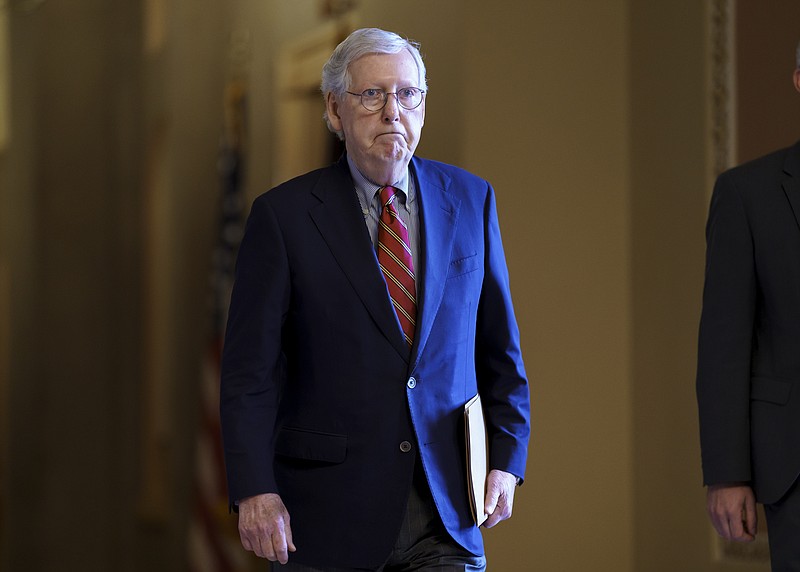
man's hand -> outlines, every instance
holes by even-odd
[[[707,490],[707,510],[712,523],[719,535],[726,539],[741,542],[749,542],[754,540],[757,532],[757,518],[755,496],[750,486],[743,484],[722,484],[709,486]]]
[[[242,544],[245,549],[253,552],[260,557],[286,564],[288,560],[288,552],[294,552],[296,549],[293,543],[290,525],[290,516],[279,495],[272,493],[268,493],[244,499],[239,502],[239,522],[238,527]]]
[[[485,527],[490,528],[494,526],[501,521],[510,518],[512,514],[513,502],[516,483],[516,477],[510,473],[496,469],[492,469],[487,477],[485,505],[484,510],[488,517],[484,524]]]

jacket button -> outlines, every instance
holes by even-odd
[[[417,381],[414,377],[410,377],[407,383],[407,387],[411,389],[415,388],[416,387]]]
[[[400,447],[401,452],[406,453],[410,452],[412,448],[412,444],[408,441],[405,441],[401,442]]]

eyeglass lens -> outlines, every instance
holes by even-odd
[[[368,89],[361,93],[361,101],[365,108],[372,111],[378,111],[384,107],[390,95],[395,95],[400,106],[406,109],[413,109],[419,106],[422,100],[422,91],[416,88],[403,88],[394,93],[389,93],[376,89]]]

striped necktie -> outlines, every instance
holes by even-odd
[[[410,347],[413,342],[416,320],[416,298],[415,277],[407,227],[400,218],[394,203],[396,196],[396,189],[388,186],[380,190],[380,199],[383,206],[379,221],[378,244],[378,261],[386,282],[391,300],[407,343]]]

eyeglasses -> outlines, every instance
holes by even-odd
[[[372,88],[367,89],[360,93],[346,91],[348,94],[360,97],[362,106],[369,111],[377,112],[384,108],[388,100],[389,95],[395,95],[399,106],[407,110],[412,110],[418,107],[422,103],[423,99],[424,91],[414,87],[399,88],[396,92],[386,92],[380,89]]]

